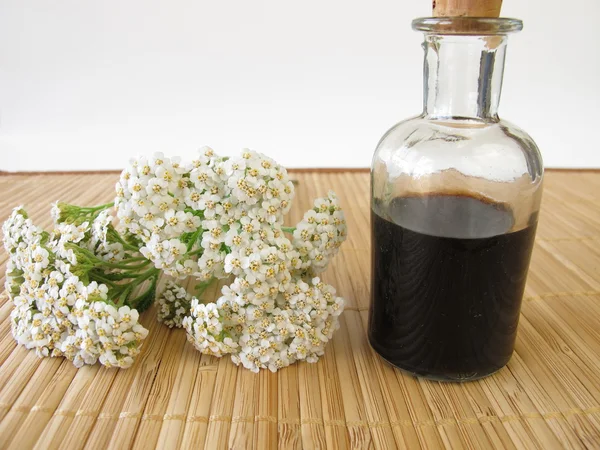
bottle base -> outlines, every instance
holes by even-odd
[[[403,364],[396,363],[389,360],[380,352],[376,348],[371,342],[370,337],[368,340],[371,347],[385,362],[407,374],[432,381],[447,382],[456,382],[460,383],[464,382],[475,381],[492,375],[506,366],[506,363],[490,371],[470,373],[463,373],[443,374],[430,372]]]

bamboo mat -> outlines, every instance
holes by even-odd
[[[348,301],[340,326],[323,359],[316,364],[301,363],[274,374],[264,371],[257,375],[233,365],[228,358],[218,359],[202,355],[187,343],[183,330],[171,330],[157,323],[153,308],[144,314],[141,322],[151,331],[132,370],[105,369],[97,366],[78,369],[63,359],[38,359],[33,352],[17,347],[10,334],[9,318],[10,305],[4,295],[0,301],[0,448],[154,448],[346,448],[407,449],[466,448],[600,448],[600,208],[600,172],[548,172],[537,239],[525,295],[516,351],[508,366],[489,378],[465,384],[447,384],[420,380],[392,368],[371,350],[366,339],[370,276],[368,174],[353,172],[303,172],[293,174],[299,182],[290,224],[296,221],[315,196],[325,194],[330,187],[337,191],[349,222],[349,238],[324,278]],[[49,202],[59,199],[84,205],[99,204],[111,200],[116,174],[0,176],[0,220],[4,220],[14,205],[24,203],[36,223],[49,227]],[[0,271],[3,284],[6,253],[0,251]]]

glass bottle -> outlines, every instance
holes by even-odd
[[[422,115],[397,123],[384,135],[374,153],[371,175],[372,284],[368,337],[372,347],[387,361],[414,374],[440,380],[472,380],[491,374],[506,365],[513,352],[521,304],[535,233],[542,192],[543,168],[541,156],[535,143],[523,130],[499,118],[498,112],[508,34],[522,29],[522,21],[503,18],[440,17],[415,19],[412,28],[424,32],[424,98]]]

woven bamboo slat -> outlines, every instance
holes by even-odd
[[[348,301],[340,328],[318,364],[299,363],[275,374],[265,371],[255,374],[235,366],[228,360],[201,355],[186,340],[183,330],[171,330],[156,321],[154,306],[140,320],[151,332],[137,361],[130,370],[106,369],[99,366],[78,368],[61,359],[42,359],[16,345],[10,334],[9,316],[11,307],[5,295],[0,296],[0,449],[109,448],[185,448],[330,449],[363,448],[385,449],[488,448],[600,448],[600,207],[600,172],[547,171],[543,207],[523,305],[516,351],[508,366],[487,379],[461,384],[431,382],[413,377],[390,366],[372,351],[366,339],[369,299],[370,265],[368,173],[357,171],[294,171],[298,192],[289,223],[297,221],[315,198],[334,188],[340,198],[348,219],[350,237],[324,277]],[[112,198],[116,173],[0,175],[0,220],[4,220],[14,205],[24,204],[35,222],[50,227],[49,204],[58,199],[79,204],[104,203]],[[0,249],[0,280],[3,284],[7,256]],[[209,299],[217,294],[216,286],[205,294]]]

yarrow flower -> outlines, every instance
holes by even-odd
[[[345,241],[347,234],[347,228],[345,219],[337,198],[334,192],[330,191],[327,198],[321,198],[314,201],[314,208],[305,213],[302,221],[298,224],[294,233],[294,244],[300,253],[303,260],[310,265],[316,273],[325,271],[330,261],[337,253],[341,245]]]
[[[96,277],[101,278],[96,264],[103,261],[87,249],[94,240],[100,241],[99,231],[92,231],[88,223],[57,223],[55,231],[50,234],[35,226],[22,208],[18,206],[3,225],[4,245],[10,257],[7,267],[7,276],[5,287],[14,305],[11,315],[11,331],[17,342],[29,349],[34,349],[39,356],[66,357],[78,367],[100,361],[103,365],[125,368],[130,367],[135,356],[139,353],[142,341],[147,335],[147,330],[138,322],[139,312],[127,306],[118,306],[108,299],[109,288],[106,284],[88,280]],[[60,215],[53,214],[56,220],[60,220]],[[89,271],[92,265],[97,267]]]
[[[244,281],[238,278],[231,285],[223,287],[222,294],[216,303],[202,304],[196,298],[192,299],[190,315],[184,318],[183,324],[188,334],[188,340],[203,353],[218,356],[231,354],[232,361],[256,372],[265,367],[274,372],[299,360],[315,362],[323,355],[325,346],[339,327],[338,317],[343,310],[344,302],[342,298],[335,295],[335,289],[316,277],[307,282],[300,278],[284,284],[270,284],[269,288],[245,286]]]
[[[139,314],[153,303],[159,274],[170,276],[157,296],[158,320],[170,327],[184,328],[191,343],[203,353],[220,357],[228,354],[234,362],[254,371],[265,369],[275,371],[301,360],[316,362],[336,329],[345,303],[332,287],[319,278],[347,236],[346,222],[337,198],[331,190],[326,198],[317,199],[295,227],[283,226],[294,197],[294,186],[285,169],[267,156],[248,150],[233,158],[222,157],[206,146],[190,164],[160,153],[132,160],[117,182],[115,203],[88,208],[57,202],[51,210],[55,228],[50,234],[34,226],[21,207],[15,209],[3,227],[5,247],[10,256],[5,284],[13,303],[11,328],[16,341],[43,356],[65,356],[78,366],[99,362],[107,366],[130,367],[148,331],[139,324]],[[226,279],[217,301],[205,303],[198,298],[213,281]],[[198,283],[195,297],[177,282],[191,278]]]
[[[205,280],[215,277],[220,278],[227,276],[224,247],[227,233],[232,227],[241,226],[250,236],[261,223],[272,224],[282,224],[284,215],[289,211],[293,198],[294,188],[286,170],[271,159],[259,153],[247,150],[238,157],[229,159],[218,156],[212,149],[205,147],[191,164],[182,165],[179,160],[166,157],[160,153],[149,159],[144,157],[132,160],[129,167],[123,172],[116,186],[117,196],[115,203],[118,217],[127,231],[139,238],[144,244],[141,248],[142,254],[154,263],[155,267],[176,278],[183,279],[190,276]]]

